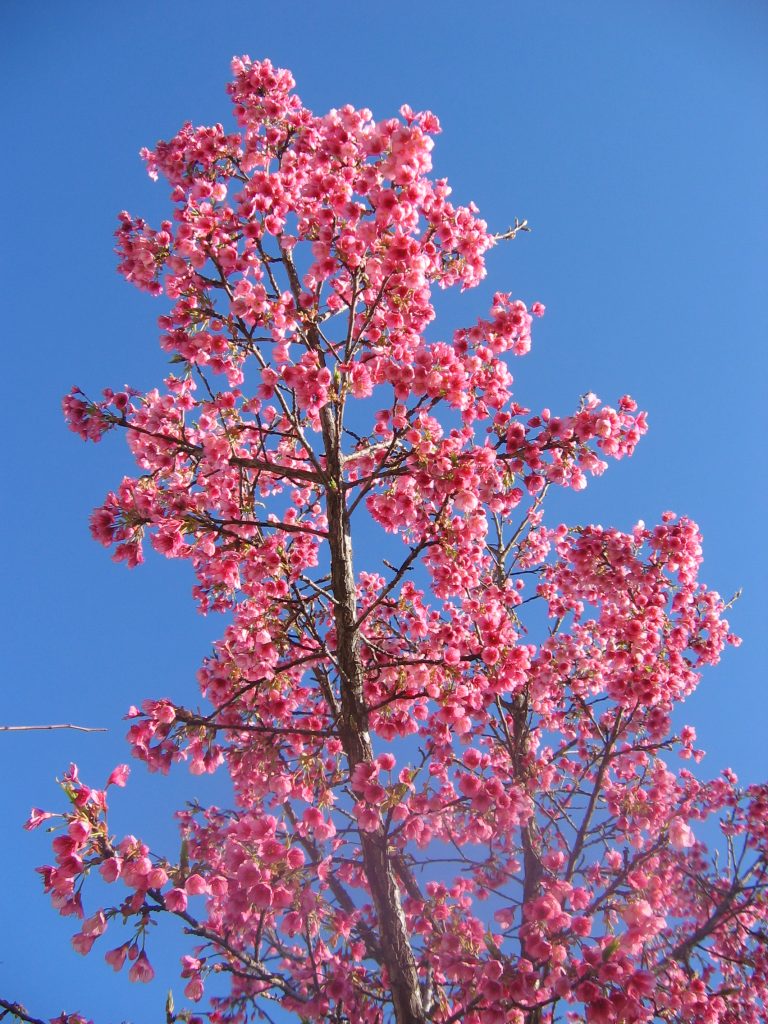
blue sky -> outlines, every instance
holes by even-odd
[[[4,11],[2,124],[5,132],[2,268],[8,389],[0,406],[4,443],[4,723],[72,722],[107,727],[106,734],[0,734],[4,833],[0,996],[22,1000],[40,1017],[78,1008],[101,1024],[157,1021],[176,973],[177,943],[169,940],[156,984],[134,987],[103,964],[98,949],[84,961],[68,946],[73,924],[54,915],[32,870],[50,857],[46,836],[19,830],[30,806],[59,807],[54,778],[74,759],[95,783],[127,755],[122,717],[129,705],[151,695],[194,699],[194,672],[223,624],[195,614],[187,567],[154,559],[133,574],[116,565],[87,535],[87,513],[131,466],[119,440],[86,449],[64,428],[59,399],[75,382],[92,393],[107,385],[149,387],[160,381],[167,364],[155,341],[159,305],[115,275],[111,234],[120,208],[158,222],[168,209],[164,187],[148,181],[137,155],[139,148],[170,135],[187,119],[206,124],[230,117],[224,89],[232,54],[246,53],[293,69],[302,99],[317,112],[349,102],[389,117],[404,103],[436,111],[444,127],[435,152],[436,173],[449,177],[458,200],[473,200],[497,230],[524,216],[534,231],[492,254],[484,286],[442,306],[438,331],[447,335],[485,312],[494,289],[548,305],[530,356],[515,365],[519,401],[567,413],[588,389],[609,401],[628,391],[649,411],[651,430],[634,457],[557,506],[563,518],[628,527],[670,508],[697,519],[705,535],[705,580],[726,595],[745,588],[731,620],[746,642],[709,674],[685,713],[709,753],[700,770],[711,775],[730,764],[746,782],[768,775],[763,731],[766,720],[765,542],[766,304],[768,7],[759,0],[605,0],[411,4],[203,2],[27,4],[10,1]],[[216,796],[215,780],[150,778],[137,765],[131,785],[115,802],[115,830],[136,831],[173,850],[172,810],[191,795]]]

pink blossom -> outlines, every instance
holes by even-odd
[[[128,951],[128,945],[127,943],[109,951],[105,955],[105,959],[115,971],[121,970],[125,962]]]
[[[116,769],[114,767],[104,787],[106,791],[112,785],[124,786],[128,780],[131,770],[127,765],[118,765]]]
[[[113,856],[104,861],[99,867],[99,871],[106,882],[114,882],[120,876],[122,865],[122,859],[118,857]]]
[[[144,951],[141,951],[129,971],[129,979],[133,982],[147,983],[153,980],[155,973]]]
[[[51,812],[47,812],[37,808],[33,808],[27,821],[25,822],[24,827],[27,830],[33,830],[39,827],[46,820],[54,816]]]
[[[90,951],[94,943],[96,936],[94,935],[88,935],[81,933],[76,933],[72,939],[72,944],[75,951],[82,955],[87,955]]]
[[[184,886],[185,890],[188,895],[198,895],[207,893],[209,889],[207,882],[198,874],[195,873],[189,876],[186,881]]]
[[[263,908],[267,908],[271,906],[273,901],[273,891],[270,885],[264,882],[258,882],[249,890],[251,901],[255,907]]]
[[[164,895],[164,902],[167,909],[172,912],[184,912],[187,908],[187,893],[182,889],[178,888],[174,888]]]
[[[204,986],[202,980],[199,978],[192,978],[187,984],[184,989],[184,995],[193,1002],[199,1002],[204,994]]]
[[[695,843],[695,838],[689,825],[681,817],[675,817],[670,821],[669,828],[670,841],[675,848],[680,849],[691,848]]]

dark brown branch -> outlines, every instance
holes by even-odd
[[[184,709],[176,708],[176,719],[183,724],[193,726],[199,726],[216,731],[249,732],[283,736],[300,735],[326,738],[336,735],[334,729],[313,729],[287,726],[279,727],[262,724],[240,723],[222,724],[205,717],[192,714]]]
[[[374,755],[368,728],[368,712],[363,694],[364,669],[360,649],[360,633],[357,627],[356,587],[353,567],[349,512],[345,499],[340,437],[339,409],[328,403],[320,412],[327,467],[326,503],[331,563],[331,586],[335,599],[336,655],[340,673],[341,711],[339,733],[351,773],[358,764],[373,761]],[[384,830],[380,825],[374,832],[360,830],[359,837],[365,873],[376,913],[382,957],[389,979],[393,1007],[398,1024],[425,1024],[426,1018],[416,965],[402,906],[398,882]]]
[[[599,766],[585,814],[575,840],[569,859],[565,874],[565,880],[570,882],[582,851],[587,833],[602,789],[603,781],[611,759],[611,753],[622,723],[622,713],[619,709],[614,727],[606,743],[603,756]]]
[[[357,619],[356,628],[358,629],[362,624],[387,598],[401,580],[421,552],[436,542],[425,539],[413,548],[397,570],[392,578],[373,602]]]
[[[26,1022],[29,1024],[48,1024],[48,1022],[36,1017],[31,1016],[21,1004],[17,1002],[10,1002],[0,998],[0,1007],[4,1011],[0,1016],[0,1020],[10,1013],[15,1019]]]
[[[239,519],[219,519],[211,516],[206,518],[212,525],[219,526],[256,527],[260,529],[264,528],[281,530],[285,532],[310,534],[323,538],[328,537],[326,532],[299,523],[291,524],[282,521]]]

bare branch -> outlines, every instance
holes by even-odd
[[[65,730],[70,730],[88,733],[103,732],[109,731],[104,727],[88,727],[69,723],[64,724],[20,725],[0,725],[0,732],[17,732]]]

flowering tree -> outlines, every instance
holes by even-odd
[[[129,711],[133,755],[162,773],[183,759],[193,773],[227,772],[233,805],[180,811],[183,850],[177,862],[109,829],[105,789],[126,784],[127,766],[116,767],[103,791],[87,786],[72,766],[61,781],[71,806],[62,816],[35,810],[28,825],[59,823],[54,864],[40,871],[59,912],[84,918],[83,880],[97,871],[106,882],[72,940],[81,954],[106,943],[108,964],[139,982],[152,978],[150,924],[171,917],[193,938],[182,965],[186,998],[206,1011],[166,1009],[167,1020],[293,1020],[358,1024],[544,1024],[549,1021],[751,1023],[766,1020],[768,785],[740,788],[731,771],[705,783],[676,761],[699,761],[692,727],[673,732],[670,715],[730,641],[722,599],[699,583],[700,537],[694,522],[668,514],[656,528],[550,527],[542,517],[549,487],[581,488],[612,459],[630,455],[647,425],[630,397],[608,407],[589,393],[571,414],[531,413],[514,399],[508,357],[528,352],[532,319],[544,311],[497,292],[489,316],[441,341],[427,341],[434,287],[468,289],[484,278],[486,253],[499,241],[472,206],[453,206],[446,181],[429,178],[437,118],[402,107],[401,118],[376,122],[369,111],[346,107],[317,118],[298,100],[290,73],[242,57],[229,89],[239,130],[188,125],[144,155],[151,176],[168,179],[175,213],[156,230],[124,212],[116,235],[120,272],[136,286],[168,300],[158,323],[174,372],[150,393],[108,390],[95,402],[76,389],[63,401],[70,427],[87,440],[122,429],[138,466],[91,516],[93,535],[130,567],[140,563],[145,542],[167,557],[191,561],[200,609],[227,613],[223,636],[198,673],[203,704],[153,699]],[[709,818],[721,821],[720,856],[706,851]]]

